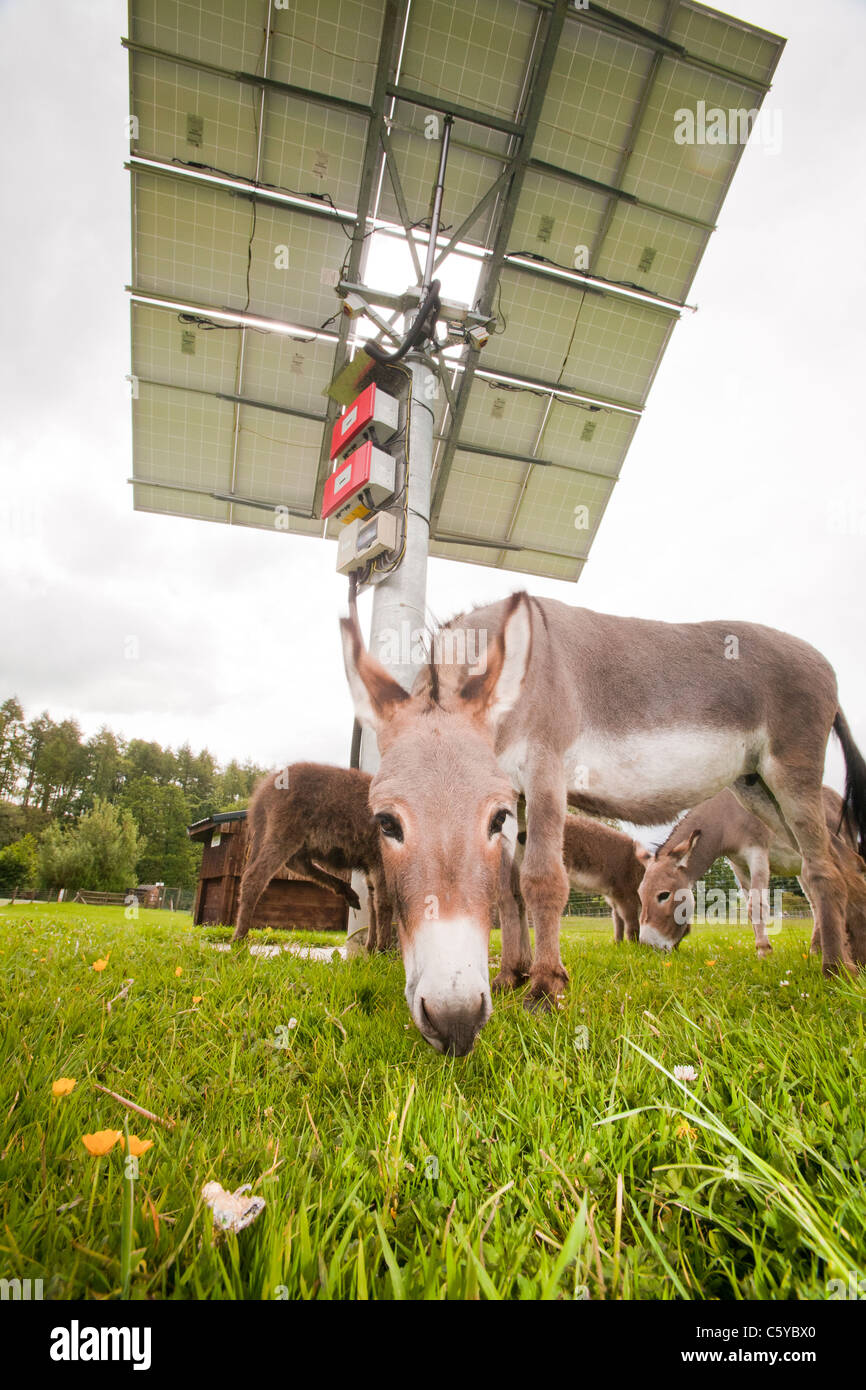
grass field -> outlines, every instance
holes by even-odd
[[[698,928],[670,961],[639,947],[613,945],[608,924],[568,921],[562,950],[572,981],[564,1006],[548,1017],[527,1014],[518,995],[500,1000],[472,1055],[455,1061],[434,1054],[409,1022],[398,958],[322,963],[215,952],[228,933],[194,929],[188,916],[143,911],[130,923],[122,909],[23,904],[0,910],[2,1077],[0,1277],[42,1279],[46,1297],[195,1299],[356,1298],[824,1299],[830,1279],[866,1276],[866,1046],[864,1038],[865,981],[826,983],[807,951],[811,923],[786,926],[769,961],[758,962],[747,928]],[[248,1182],[267,1204],[256,1223],[215,1243],[201,1185],[214,1178],[229,1190]],[[119,1144],[101,1158],[88,1154],[81,1135],[125,1126],[153,1144],[128,1180]],[[173,1128],[142,1118],[95,1088],[97,1082],[174,1124]],[[676,1082],[674,1066],[693,1066],[696,1082]],[[72,1093],[54,1097],[52,1082],[74,1077]],[[106,1007],[131,978],[127,996]]]

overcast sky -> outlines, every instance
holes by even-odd
[[[112,0],[0,0],[3,292],[0,536],[0,699],[16,692],[29,715],[74,716],[89,734],[105,722],[119,733],[275,765],[301,757],[347,762],[352,715],[339,650],[337,619],[347,602],[332,543],[136,513],[132,511],[129,370],[129,185],[125,171],[127,98],[126,5]],[[701,311],[678,324],[588,563],[578,585],[528,579],[530,591],[605,611],[671,620],[746,619],[781,627],[816,644],[836,666],[841,700],[861,746],[866,749],[864,410],[864,110],[861,69],[866,49],[866,2],[858,0],[743,0],[738,17],[789,38],[767,105],[782,114],[782,152],[748,146],[689,298]],[[512,575],[432,560],[427,603],[439,618],[518,588]],[[139,659],[126,657],[128,637],[138,638]]]

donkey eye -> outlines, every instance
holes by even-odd
[[[669,891],[658,893],[657,897],[657,901],[661,903],[669,899],[671,895]]]
[[[506,808],[502,808],[495,813],[490,822],[488,834],[491,838],[502,831],[504,824],[509,812]]]
[[[383,835],[398,842],[403,842],[403,831],[399,821],[395,816],[387,813],[382,813],[375,816],[375,819]]]

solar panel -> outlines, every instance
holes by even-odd
[[[387,316],[406,285],[374,283],[374,235],[384,230],[423,259],[443,116],[453,116],[439,248],[476,255],[479,309],[495,317],[495,330],[483,352],[459,351],[435,402],[430,554],[575,581],[580,574],[742,152],[742,143],[680,144],[672,138],[677,111],[699,105],[755,112],[769,87],[785,41],[688,0],[616,0],[616,9],[566,7],[563,0],[423,0],[307,0],[285,8],[271,0],[130,0],[128,39],[131,90],[133,494],[135,508],[292,533],[336,536],[318,520],[336,404],[325,389],[358,346],[334,290],[361,283]]]

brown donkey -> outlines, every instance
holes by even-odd
[[[275,874],[284,866],[295,876],[322,884],[346,899],[351,907],[358,908],[359,899],[349,883],[326,869],[364,871],[371,889],[367,949],[386,949],[392,942],[392,910],[381,862],[379,829],[368,809],[370,775],[358,770],[311,763],[296,763],[261,780],[252,795],[248,812],[248,857],[240,885],[239,910],[233,941],[238,942],[247,936],[259,898]]]
[[[674,827],[654,855],[646,850],[638,851],[647,870],[640,888],[640,941],[666,951],[674,948],[689,930],[694,910],[693,886],[720,856],[726,858],[743,892],[748,895],[748,914],[754,931],[757,954],[762,958],[772,953],[768,936],[770,875],[800,875],[803,863],[796,849],[743,807],[728,788],[688,812]],[[840,796],[826,785],[822,790],[826,823],[839,859],[855,873],[866,867],[856,861],[856,837]],[[853,957],[858,958],[857,943],[851,943]],[[819,945],[816,932],[813,938],[813,948]],[[856,914],[851,915],[856,934]]]
[[[563,860],[571,887],[581,891],[601,895],[611,909],[616,943],[639,941],[641,904],[638,889],[644,874],[643,848],[626,834],[602,822],[583,816],[568,814],[565,820],[563,840]],[[518,832],[514,858],[515,870],[506,890],[516,902],[516,911],[508,901],[500,902],[499,913],[502,932],[502,969],[490,987],[494,991],[512,988],[530,976],[532,958],[531,945],[525,907],[519,889],[519,867],[522,861],[527,832]]]
[[[803,877],[818,920],[825,971],[853,965],[844,930],[848,896],[863,891],[843,870],[830,842],[821,795],[825,750],[831,728],[840,737],[847,765],[847,795],[861,846],[866,832],[866,766],[840,710],[834,671],[817,650],[796,638],[756,624],[733,622],[674,624],[606,615],[519,593],[456,619],[447,628],[454,661],[433,658],[408,693],[365,649],[356,620],[342,620],[346,669],[358,719],[376,732],[381,761],[370,787],[370,807],[381,829],[384,872],[396,906],[410,1011],[421,1032],[435,1048],[465,1054],[492,1011],[487,966],[490,921],[499,892],[500,842],[521,789],[527,801],[527,844],[519,884],[537,932],[528,1003],[548,1005],[568,983],[559,950],[559,923],[569,890],[561,844],[569,790],[580,809],[645,825],[667,820],[730,785],[742,804],[797,843],[803,862]],[[486,653],[481,671],[459,659],[471,636],[473,651]]]

